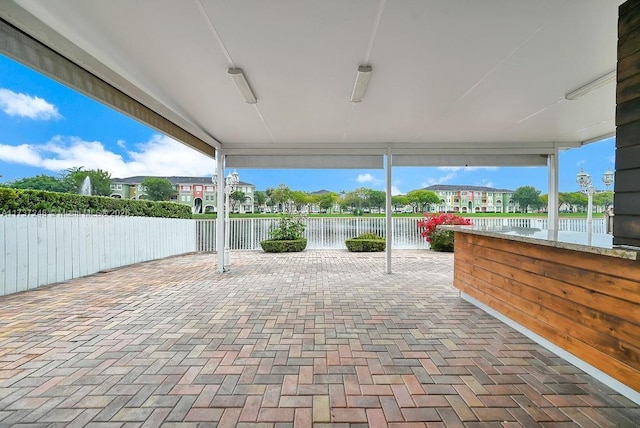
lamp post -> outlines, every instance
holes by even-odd
[[[608,170],[603,174],[602,179],[603,183],[605,184],[607,192],[609,189],[609,185],[610,187],[614,180],[614,171],[613,173],[610,169],[606,169]]]
[[[231,193],[235,192],[240,181],[239,178],[239,174],[235,170],[226,177],[225,178],[225,185],[224,189],[225,197],[225,226],[224,231],[225,235],[224,258],[225,269],[230,263],[230,197]],[[214,190],[217,191],[217,172],[212,177],[212,181],[214,185]]]
[[[577,175],[576,180],[580,187],[582,192],[586,194],[588,198],[587,217],[587,232],[592,233],[592,215],[593,195],[595,191],[590,174],[581,169]],[[614,182],[614,173],[609,169],[602,175],[602,180],[608,190],[609,186]]]
[[[590,174],[586,173],[582,168],[577,175],[576,180],[580,187],[582,192],[586,194],[588,199],[587,216],[587,233],[592,233],[592,211],[593,195],[595,190],[592,184],[592,180]]]

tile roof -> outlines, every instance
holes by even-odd
[[[177,176],[169,176],[165,177],[153,176],[132,176],[134,177],[114,178],[111,179],[112,183],[136,184],[140,184],[143,180],[149,177],[160,178],[165,178],[169,180],[173,185],[184,184],[205,184],[212,185],[211,177],[199,177]],[[253,184],[241,181],[240,180],[239,185],[246,186],[254,186]]]

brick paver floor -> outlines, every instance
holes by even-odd
[[[132,266],[33,291],[0,298],[0,425],[133,427],[172,426],[318,426],[409,426],[636,426],[640,420],[639,407],[495,319],[460,299],[452,284],[452,255],[425,251],[396,251],[393,275],[384,274],[384,254],[352,254],[345,251],[307,251],[303,253],[277,255],[254,252],[233,253],[233,270],[223,275],[216,273],[213,254],[188,255]]]

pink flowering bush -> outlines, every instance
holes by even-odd
[[[422,237],[424,237],[426,241],[430,243],[430,247],[435,251],[442,251],[451,252],[454,248],[454,235],[453,231],[443,230],[438,230],[437,225],[472,225],[471,221],[460,216],[451,213],[441,214],[433,214],[423,213],[424,218],[417,223]]]

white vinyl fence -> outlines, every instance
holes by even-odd
[[[0,295],[22,291],[130,264],[196,251],[195,221],[188,219],[176,219],[141,217],[79,215],[47,215],[37,216],[7,215],[0,217],[0,244],[4,257],[0,257]]]
[[[0,296],[131,264],[196,251],[215,251],[215,220],[172,219],[139,217],[76,215],[45,215],[39,216],[7,215],[0,217],[0,248],[3,252],[0,262]],[[308,249],[345,249],[345,240],[365,232],[373,232],[386,237],[385,219],[381,217],[357,217],[331,218],[313,217],[306,220],[305,236],[308,240]],[[278,218],[233,218],[230,222],[230,249],[235,250],[260,250],[260,240],[268,239],[270,228],[278,223]],[[420,235],[417,225],[418,218],[394,217],[393,221],[393,249],[425,249],[429,246]],[[491,227],[520,227],[546,229],[547,220],[534,218],[473,218],[474,225]],[[560,220],[560,231],[586,232],[586,219],[569,219]],[[605,233],[605,219],[593,219],[593,233]]]
[[[306,220],[307,227],[304,234],[308,241],[307,249],[346,249],[344,241],[365,232],[374,232],[386,238],[385,217],[313,217]],[[269,229],[278,223],[278,218],[231,218],[230,223],[230,250],[253,250],[260,249],[260,241],[269,238]],[[429,246],[420,235],[417,225],[419,218],[413,217],[392,217],[393,237],[392,249],[425,249]],[[529,228],[547,229],[547,219],[533,218],[481,218],[470,218],[474,225],[485,227]],[[196,220],[197,251],[215,251],[215,220]],[[586,232],[586,219],[560,218],[560,231]],[[593,233],[605,233],[605,219],[593,219]]]

